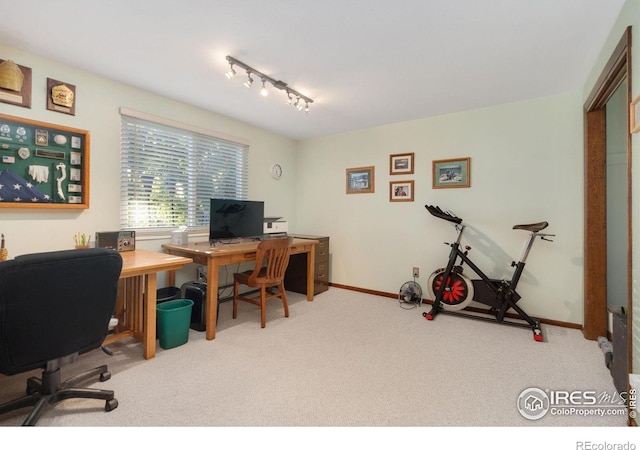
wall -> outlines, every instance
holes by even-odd
[[[428,274],[445,263],[449,250],[441,242],[454,239],[454,230],[448,224],[429,215],[423,205],[434,204],[455,212],[469,224],[465,241],[472,247],[471,256],[491,277],[509,277],[511,261],[519,258],[527,236],[526,232],[511,230],[514,224],[549,221],[548,232],[558,234],[554,243],[537,240],[520,283],[521,304],[530,315],[581,324],[583,308],[583,193],[582,108],[580,92],[402,123],[305,141],[300,144],[297,222],[300,231],[331,236],[330,282],[393,293],[412,276],[412,266],[420,267],[419,283],[426,294]],[[463,189],[432,189],[432,160],[471,157],[471,187]],[[345,168],[375,165],[375,193],[346,195]],[[415,152],[415,174],[407,176],[388,175],[390,154]],[[415,180],[415,202],[389,202],[389,181]]]
[[[92,131],[91,209],[75,212],[0,209],[0,229],[6,236],[11,255],[71,247],[73,233],[118,229],[119,198],[119,107],[123,106],[248,139],[251,143],[250,198],[266,200],[266,214],[288,218],[291,231],[331,236],[331,282],[394,293],[410,277],[413,265],[421,269],[420,283],[425,291],[429,272],[443,264],[448,248],[441,243],[454,237],[452,227],[430,216],[423,207],[428,202],[456,211],[469,224],[465,241],[474,248],[471,254],[492,277],[509,276],[511,260],[519,258],[526,233],[510,230],[514,224],[549,220],[549,231],[558,235],[554,244],[537,240],[521,282],[522,304],[531,315],[574,323],[582,323],[583,168],[582,159],[582,94],[575,93],[395,124],[296,143],[247,124],[62,65],[19,50],[0,46],[0,55],[33,69],[33,107],[28,109],[0,103],[0,112]],[[471,156],[471,188],[435,190],[431,189],[431,164],[432,160]],[[48,76],[77,86],[77,113],[74,117],[45,110],[45,83]],[[345,168],[375,165],[376,169],[376,189],[374,194],[345,195]],[[415,152],[416,173],[410,176],[389,176],[389,154]],[[389,202],[389,180],[415,179],[415,202]],[[269,166],[276,161],[282,163],[286,174],[277,182],[269,177]],[[142,248],[159,249],[164,240],[138,242]]]
[[[294,141],[233,119],[192,107],[170,99],[44,59],[40,57],[0,45],[0,57],[31,68],[33,77],[31,109],[0,103],[0,113],[87,130],[91,133],[91,163],[90,174],[91,186],[90,209],[76,211],[0,208],[0,232],[5,234],[10,256],[34,252],[72,248],[74,232],[93,234],[97,231],[119,230],[120,107],[125,107],[232,136],[237,136],[250,142],[250,170],[249,196],[251,200],[264,200],[266,215],[286,217],[295,225],[295,183],[296,145]],[[46,78],[53,78],[76,86],[76,115],[72,116],[46,110]],[[138,247],[157,251],[167,239],[137,241]],[[278,181],[272,180],[269,169],[276,160],[284,167],[284,176]],[[185,277],[195,277],[195,266]]]

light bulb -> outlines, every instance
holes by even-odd
[[[261,93],[262,96],[267,96],[268,94],[268,90],[267,90],[265,85],[265,81],[263,78],[262,82],[262,86]]]

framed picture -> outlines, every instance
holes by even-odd
[[[408,181],[394,181],[390,182],[390,202],[410,202],[414,201],[414,183],[413,179]]]
[[[470,187],[470,181],[471,177],[470,170],[470,157],[465,158],[438,160],[433,160],[432,172],[433,188],[463,188]]]
[[[404,154],[398,154],[390,155],[390,175],[409,174],[414,174],[414,153],[406,153]]]
[[[346,169],[346,194],[365,193],[373,193],[375,185],[375,170],[374,166],[370,166],[364,167]]]
[[[630,107],[630,127],[631,133],[635,133],[640,131],[640,95],[631,102]]]

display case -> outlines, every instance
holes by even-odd
[[[1,114],[0,116],[0,208],[24,208],[85,209],[89,207],[89,185],[90,135],[88,131]]]

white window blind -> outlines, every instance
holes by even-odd
[[[248,145],[132,116],[121,113],[121,228],[147,230],[173,228],[185,226],[191,229],[208,229],[210,198],[248,199]]]

